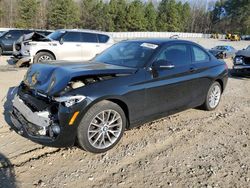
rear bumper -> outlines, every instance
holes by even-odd
[[[57,116],[58,114],[59,123],[53,123],[52,120],[46,124],[46,117],[45,119],[28,109],[26,109],[25,105],[20,107],[14,103],[14,100],[21,100],[17,95],[13,101],[13,108],[10,112],[10,118],[13,124],[12,129],[20,135],[32,141],[43,145],[55,147],[69,147],[75,144],[76,135],[77,131],[78,124],[80,123],[82,115],[79,115],[73,125],[69,125],[69,122],[75,111],[78,111],[80,108],[80,106],[76,106],[73,110],[73,108],[60,107]],[[60,132],[56,136],[51,127],[56,125],[60,127]],[[86,104],[88,104],[86,100],[81,106]],[[37,122],[34,121],[34,118],[37,118]]]

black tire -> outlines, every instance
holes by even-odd
[[[50,61],[52,60],[55,60],[55,57],[53,56],[54,55],[48,52],[40,52],[35,55],[33,63],[40,63],[44,62],[42,61],[41,60],[42,57],[46,57],[48,59],[43,61],[45,62]]]
[[[202,107],[204,110],[211,111],[215,110],[218,106],[220,102],[222,91],[222,89],[220,83],[216,81],[216,82],[213,83],[210,87],[207,93],[206,99],[203,105],[202,106]],[[218,103],[217,102],[216,106],[212,106],[210,102],[210,96],[212,92],[215,87],[218,87],[219,89],[220,95]]]
[[[112,102],[105,100],[100,102],[99,102],[92,106],[86,113],[82,119],[79,125],[77,132],[77,137],[79,146],[83,149],[89,152],[96,153],[102,153],[107,151],[114,147],[119,141],[121,138],[124,132],[126,125],[127,122],[126,117],[124,112],[120,106]],[[119,114],[120,116],[120,120],[122,121],[121,126],[119,132],[120,132],[118,137],[112,137],[115,138],[113,143],[107,147],[103,148],[98,148],[93,146],[89,140],[89,130],[92,125],[91,122],[95,119],[97,115],[101,113],[106,110],[113,110]],[[98,131],[100,132],[96,133],[95,132],[96,136],[97,137],[102,134],[104,135],[103,138],[107,141],[108,137],[107,136],[108,133],[101,133],[100,134],[101,130]],[[99,144],[101,143],[99,142],[95,142]],[[96,129],[101,129],[102,128],[98,128]],[[94,138],[94,140],[97,139],[97,138]],[[104,144],[105,146],[105,141]]]

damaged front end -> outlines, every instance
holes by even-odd
[[[29,49],[27,49],[27,46],[35,45],[35,42],[47,42],[51,41],[51,40],[42,34],[41,34],[37,32],[32,32],[32,33],[24,35],[17,40],[13,45],[13,56],[12,58],[15,63],[16,67],[20,67],[26,65],[31,62],[31,59]]]
[[[80,100],[76,99],[76,97],[73,99],[67,99],[62,97],[54,98],[50,97],[30,89],[23,83],[19,86],[17,95],[13,98],[13,107],[11,113],[10,111],[11,120],[14,126],[15,131],[19,134],[31,140],[45,145],[58,147],[71,146],[74,144],[75,140],[76,129],[72,126],[75,124],[76,116],[73,121],[72,119],[75,113],[75,112],[79,113],[81,109],[78,105],[74,105],[81,102],[82,107],[87,104],[87,100],[83,102],[84,98]]]
[[[65,63],[45,64],[36,64],[32,65],[25,76],[23,81],[17,89],[17,93],[13,101],[13,107],[10,113],[12,122],[14,125],[14,130],[19,134],[35,142],[45,145],[59,147],[63,147],[72,146],[75,142],[77,127],[88,108],[95,98],[95,94],[98,89],[97,85],[116,78],[126,76],[134,73],[136,69],[96,63],[73,63]]]

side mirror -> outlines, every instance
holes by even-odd
[[[59,43],[62,45],[64,43],[64,39],[62,38],[60,38]]]
[[[164,60],[158,60],[154,62],[152,67],[157,70],[162,69],[171,69],[175,68],[175,65],[168,61]]]

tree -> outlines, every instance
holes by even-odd
[[[146,28],[147,31],[157,31],[156,22],[157,16],[157,12],[152,2],[152,1],[148,3],[145,8],[145,17],[147,25]]]
[[[145,17],[145,11],[143,3],[139,0],[134,0],[136,1],[131,1],[133,2],[129,4],[127,11],[127,20],[126,18],[127,24],[127,29],[130,31],[145,31],[147,26],[147,21]]]
[[[159,5],[158,10],[159,10],[157,22],[158,22],[158,30],[163,31],[173,32],[180,31],[180,21],[181,19],[180,14],[178,11],[177,5],[175,0],[162,0],[160,4]]]
[[[17,19],[16,24],[15,22],[16,27],[27,28],[33,28],[34,26],[34,17],[35,19],[37,15],[39,2],[36,0],[19,0],[18,3],[19,19]]]
[[[190,31],[190,27],[191,13],[191,8],[189,4],[190,3],[185,2],[187,3],[185,3],[182,5],[183,4],[178,4],[179,8],[179,12],[181,15],[181,22],[180,27],[181,25],[181,31],[184,32],[188,32]]]
[[[110,0],[108,10],[108,19],[110,20],[109,23],[109,31],[127,31],[127,23],[126,25],[127,19],[126,21],[127,13],[127,5],[126,0]]]
[[[78,25],[79,21],[79,10],[77,4],[72,0],[50,0],[49,2],[48,23],[48,27],[52,29],[64,28],[68,28],[75,27]]]

